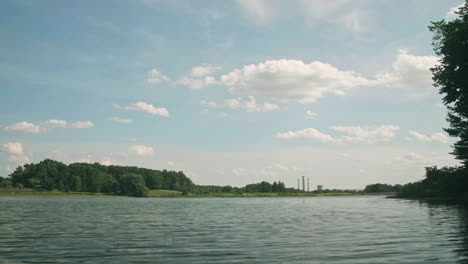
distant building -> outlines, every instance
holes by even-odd
[[[317,191],[319,191],[323,190],[323,185],[317,185]]]

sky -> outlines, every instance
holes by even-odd
[[[281,1],[249,0],[227,1],[164,1],[160,0],[110,1],[61,1],[3,0],[0,4],[0,176],[6,176],[21,165],[49,158],[66,163],[81,162],[134,166],[182,171],[197,184],[242,186],[259,181],[284,181],[288,187],[296,187],[298,177],[310,178],[311,190],[318,184],[331,189],[361,189],[372,183],[404,184],[422,179],[427,166],[451,166],[459,164],[449,153],[454,142],[442,129],[448,125],[445,119],[447,111],[436,88],[432,84],[430,68],[438,64],[438,59],[431,46],[432,34],[428,29],[431,21],[455,19],[454,10],[464,2],[459,0],[401,0],[391,1],[337,0]]]

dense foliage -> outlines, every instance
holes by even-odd
[[[92,164],[86,163],[73,163],[69,165],[53,160],[47,159],[36,164],[26,164],[17,168],[10,176],[11,184],[15,187],[24,187],[43,190],[75,191],[113,193],[122,195],[137,196],[146,196],[148,189],[156,189],[175,190],[185,192],[189,191],[193,185],[192,181],[181,172],[169,171],[165,170],[161,171],[128,166],[106,166],[96,163]]]
[[[439,197],[462,198],[466,195],[468,184],[468,169],[464,167],[445,167],[441,168],[433,167],[426,167],[426,178],[421,181],[407,184],[403,186],[398,196],[407,197],[421,197],[432,198]]]
[[[398,184],[394,185],[377,183],[378,184],[371,184],[366,186],[364,190],[364,192],[369,193],[379,193],[396,192],[400,192],[402,188],[402,185]]]
[[[441,21],[433,22],[429,28],[434,33],[433,44],[436,54],[441,57],[440,64],[432,69],[435,86],[439,88],[439,92],[443,95],[443,103],[448,107],[448,115],[447,120],[450,126],[446,131],[450,136],[460,138],[454,145],[453,154],[467,166],[468,160],[468,0],[457,12],[458,18],[452,21]]]

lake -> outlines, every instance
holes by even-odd
[[[0,263],[217,263],[468,263],[468,209],[460,205],[389,199],[379,196],[359,197],[241,198],[100,198],[46,197],[0,197]]]

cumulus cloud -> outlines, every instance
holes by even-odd
[[[446,14],[446,19],[456,19],[458,16],[455,12],[459,10],[464,4],[459,4],[461,5],[451,8]]]
[[[213,84],[217,83],[216,82],[215,78],[211,76],[206,76],[203,78],[196,78],[189,76],[184,76],[177,81],[177,83],[188,87],[194,90],[198,90],[206,86]]]
[[[318,115],[318,114],[309,110],[307,110],[305,117],[307,119],[315,119]]]
[[[24,154],[22,144],[18,142],[11,142],[3,145],[3,151],[7,152],[11,154]]]
[[[435,142],[448,143],[449,139],[449,137],[444,133],[440,132],[434,133],[431,135],[427,135],[423,133],[418,132],[413,130],[409,130],[408,133],[413,136],[413,138],[419,141],[424,142]]]
[[[220,67],[215,66],[208,64],[202,64],[192,68],[191,75],[195,77],[202,77],[210,74],[220,69]]]
[[[203,106],[213,108],[223,108],[236,109],[240,109],[244,110],[248,112],[269,112],[281,109],[278,105],[266,102],[262,103],[257,103],[256,99],[252,96],[247,96],[249,97],[241,98],[241,97],[224,100],[223,104],[212,101],[203,100],[199,103]]]
[[[225,100],[225,104],[228,108],[233,109],[241,109],[245,110],[249,112],[267,112],[274,111],[279,109],[278,105],[266,102],[258,104],[253,96],[249,96],[246,98],[236,98]]]
[[[9,161],[14,162],[20,165],[24,164],[28,162],[29,162],[29,157],[24,153],[22,144],[19,142],[12,142],[4,144],[3,145],[1,150],[10,154]]]
[[[115,122],[124,124],[128,124],[133,122],[134,121],[130,119],[126,119],[118,117],[113,117],[109,119]]]
[[[393,89],[388,91],[396,93],[399,97],[403,97],[406,99],[420,99],[436,92],[433,86],[432,75],[430,69],[439,63],[438,58],[434,56],[419,56],[408,54],[408,50],[400,50],[397,58],[393,65],[393,71],[388,73],[378,74],[372,83],[376,85],[381,85]]]
[[[362,142],[373,143],[377,141],[387,141],[395,136],[397,131],[401,128],[399,126],[391,125],[383,125],[378,127],[362,126],[333,126],[329,129],[347,134],[341,138],[345,141],[352,142]]]
[[[141,145],[139,145],[129,146],[129,150],[137,155],[142,156],[148,156],[153,154],[154,152],[153,148],[149,146]]]
[[[70,125],[74,128],[79,128],[81,129],[94,127],[96,125],[93,122],[89,121],[78,121],[73,123]]]
[[[283,60],[271,60],[257,64],[247,65],[221,76],[221,82],[233,93],[270,99],[286,102],[311,103],[316,101],[327,94],[341,95],[351,88],[369,83],[370,81],[351,71],[341,71],[331,65],[317,61],[309,63],[305,63],[299,60]]]
[[[49,119],[49,120],[44,121],[43,124],[48,127],[55,128],[64,128],[68,127],[68,122],[64,120]]]
[[[220,69],[220,67],[215,66],[207,64],[202,64],[192,68],[190,76],[184,76],[179,79],[176,83],[189,87],[190,89],[197,90],[209,85],[216,84],[217,82],[213,76],[208,75]]]
[[[165,117],[169,117],[169,113],[167,109],[163,107],[159,108],[154,106],[151,104],[140,101],[139,102],[133,103],[127,106],[121,106],[117,104],[112,105],[116,108],[128,110],[139,111],[148,113],[152,115],[157,115]]]
[[[285,133],[279,133],[277,134],[277,138],[288,140],[292,140],[303,139],[316,141],[320,142],[325,143],[333,142],[334,140],[332,136],[327,134],[325,134],[313,128],[309,128],[301,130],[284,132]]]
[[[47,130],[44,128],[31,123],[25,122],[20,122],[5,127],[4,130],[10,132],[18,132],[33,133],[37,133],[44,132]]]
[[[363,126],[365,127],[357,126],[331,126],[330,129],[344,134],[344,136],[336,137],[332,137],[331,135],[323,133],[313,128],[309,128],[301,130],[284,132],[285,133],[279,133],[275,136],[280,139],[291,140],[303,139],[326,143],[341,143],[346,142],[357,143],[359,142],[374,143],[378,141],[387,141],[395,136],[397,131],[401,128],[397,126],[391,125],[384,125],[377,127]]]
[[[147,82],[151,84],[156,84],[165,81],[169,81],[170,79],[169,77],[161,73],[159,70],[155,69],[151,69],[147,74]]]

